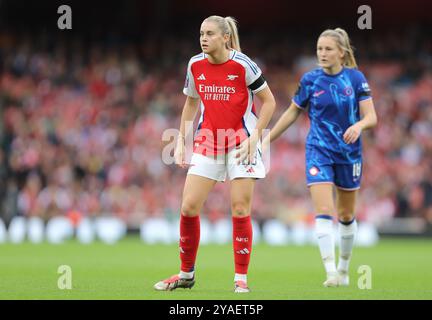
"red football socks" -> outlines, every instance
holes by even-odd
[[[200,238],[200,220],[199,216],[192,217],[188,217],[181,214],[180,221],[180,238],[179,242],[181,265],[181,271],[186,272],[190,272],[194,271],[194,267],[199,244]]]
[[[250,215],[245,217],[232,217],[233,225],[233,245],[234,253],[235,269],[235,273],[240,274],[247,274],[250,257],[252,246],[252,234],[253,236],[251,219]]]

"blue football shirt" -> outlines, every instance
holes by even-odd
[[[327,153],[331,154],[334,163],[353,163],[361,160],[361,141],[360,137],[354,144],[346,144],[343,140],[343,135],[347,128],[360,120],[359,102],[371,98],[369,86],[365,77],[358,69],[344,67],[339,73],[332,75],[325,73],[322,68],[315,69],[304,74],[301,80],[293,101],[299,108],[305,109],[309,106],[308,113],[310,120],[310,130],[307,138],[306,145],[320,148]]]

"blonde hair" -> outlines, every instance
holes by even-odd
[[[208,21],[216,23],[223,35],[228,34],[229,36],[229,40],[227,44],[227,48],[231,48],[240,52],[241,52],[241,50],[239,38],[237,25],[237,21],[232,17],[228,16],[224,18],[225,17],[214,15],[206,18],[204,21]]]
[[[343,61],[343,65],[350,68],[357,68],[357,64],[354,55],[354,49],[351,45],[349,37],[347,33],[344,29],[340,28],[334,29],[328,29],[321,33],[320,37],[329,37],[333,38],[336,42],[338,46],[344,53]]]

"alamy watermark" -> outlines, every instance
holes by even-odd
[[[370,6],[366,5],[362,5],[358,7],[357,13],[362,14],[359,18],[358,17],[357,24],[358,28],[362,30],[367,29],[372,29],[372,10]]]
[[[361,265],[360,267],[359,265],[357,272],[360,276],[358,279],[357,284],[358,288],[362,290],[369,289],[367,290],[372,289],[372,270],[370,266],[368,265]]]
[[[66,265],[62,265],[58,267],[57,272],[60,275],[57,282],[58,289],[63,290],[71,290],[72,288],[72,270],[70,266]]]
[[[58,7],[57,12],[59,14],[63,14],[58,18],[57,23],[58,28],[62,30],[67,29],[72,29],[72,10],[70,6],[66,5],[62,5]]]

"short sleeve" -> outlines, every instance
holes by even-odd
[[[299,108],[304,109],[307,107],[310,97],[310,92],[306,74],[301,79],[300,81],[297,89],[292,100]]]
[[[267,83],[262,75],[262,72],[258,65],[247,56],[244,54],[239,52],[235,52],[234,60],[242,64],[245,69],[245,79],[247,87],[251,89],[253,93],[257,93],[266,87]]]
[[[363,73],[357,70],[356,75],[356,95],[357,99],[359,102],[371,98],[371,91],[368,83]]]
[[[248,86],[250,85],[261,76],[262,72],[260,68],[258,67],[256,63],[249,59],[248,60],[248,64],[247,62],[245,66],[246,72],[246,85]]]
[[[184,94],[193,98],[199,98],[199,96],[196,90],[194,79],[191,69],[192,65],[191,61],[189,61],[187,69],[185,82],[183,92]]]

